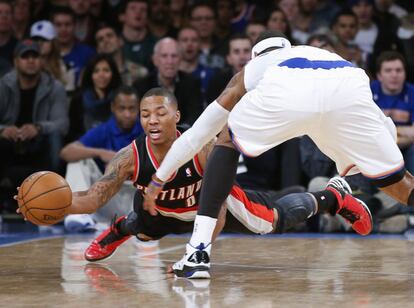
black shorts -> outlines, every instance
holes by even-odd
[[[277,200],[285,194],[271,191],[262,191],[244,190],[234,184],[230,195],[226,200],[226,206],[227,210],[226,217],[226,221],[223,232],[250,234],[264,234],[274,232],[274,227],[275,209],[277,209]],[[193,231],[193,221],[184,221],[174,218],[164,216],[160,214],[153,216],[143,209],[143,199],[141,194],[137,192],[134,198],[134,210],[138,216],[134,233],[136,234],[141,233],[146,235],[154,239],[159,239],[169,234],[178,234],[189,233]]]

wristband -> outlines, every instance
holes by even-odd
[[[153,180],[151,180],[150,183],[151,184],[154,186],[158,187],[159,188],[163,187],[163,185]]]

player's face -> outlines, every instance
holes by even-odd
[[[111,81],[112,77],[112,72],[110,67],[107,61],[99,61],[95,66],[93,70],[92,77],[93,84],[96,89],[105,90],[108,86]]]
[[[230,48],[229,53],[227,57],[227,61],[233,68],[234,72],[239,72],[250,59],[251,57],[251,47],[252,49],[251,43],[249,39],[236,39],[231,41],[230,42]]]
[[[145,133],[149,138],[152,144],[160,145],[167,142],[174,140],[176,132],[176,125],[179,120],[179,113],[176,108],[175,105],[169,102],[168,98],[161,96],[151,96],[143,99],[140,104],[140,118],[142,127]]]
[[[339,17],[337,22],[334,27],[334,31],[340,41],[344,43],[348,43],[354,39],[357,33],[358,28],[357,25],[357,21],[355,17],[351,15],[344,15]]]
[[[403,64],[400,60],[396,59],[397,60],[387,61],[382,63],[380,72],[377,75],[378,80],[381,82],[382,87],[386,92],[398,94],[402,91],[404,83],[406,79],[406,74],[405,69]]]
[[[114,101],[111,105],[111,109],[119,128],[125,131],[129,131],[134,127],[138,117],[139,109],[139,105],[137,97],[133,94],[131,95],[121,94],[116,97]]]
[[[192,61],[195,59],[199,56],[200,48],[200,41],[197,32],[191,29],[185,29],[180,32],[180,33],[178,37],[178,42],[181,55],[182,58],[187,61]]]

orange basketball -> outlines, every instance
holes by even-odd
[[[37,225],[52,225],[62,220],[66,214],[72,202],[72,193],[70,187],[63,177],[53,172],[47,171],[41,171],[31,175],[24,180],[19,189],[17,199],[19,207],[21,212],[28,220]]]

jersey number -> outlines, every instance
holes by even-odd
[[[196,201],[194,196],[190,196],[190,197],[186,199],[186,206],[189,207],[194,206]]]

